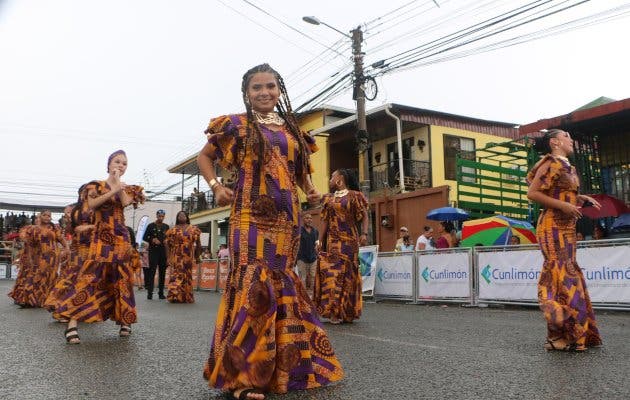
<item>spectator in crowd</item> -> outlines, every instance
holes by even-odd
[[[577,231],[576,234],[576,241],[583,241],[585,240],[584,236],[582,232]]]
[[[221,244],[217,253],[217,257],[220,259],[226,259],[230,257],[230,254],[228,248],[226,244]]]
[[[201,259],[210,259],[212,258],[212,254],[208,247],[204,247],[201,255]]]
[[[512,245],[519,245],[521,244],[521,240],[519,236],[515,235],[512,235],[510,238],[509,244]]]
[[[606,235],[605,232],[605,231],[601,225],[597,223],[597,224],[594,225],[593,232],[593,240],[599,240],[604,239]]]
[[[166,299],[164,293],[165,281],[165,277],[167,265],[166,250],[164,243],[169,226],[163,222],[165,217],[165,211],[160,209],[156,213],[156,220],[148,225],[144,235],[143,240],[149,244],[149,268],[146,272],[145,277],[145,286],[147,290],[147,299],[153,299],[153,293],[156,269],[158,271],[158,293],[159,299]]]
[[[433,250],[434,248],[432,241],[433,233],[433,229],[429,226],[424,226],[422,234],[418,238],[416,242],[415,250]]]
[[[453,223],[449,221],[441,221],[438,226],[437,231],[436,248],[438,249],[449,248],[454,247],[453,239],[453,235],[451,233],[454,229]]]
[[[403,226],[400,229],[400,236],[395,245],[394,251],[398,252],[407,251],[414,251],[414,246],[411,241],[409,231],[407,227]]]
[[[297,257],[297,272],[308,292],[309,296],[312,296],[313,292],[315,275],[317,264],[317,258],[316,245],[318,241],[319,234],[318,230],[314,227],[312,225],[313,218],[311,214],[305,213],[303,215],[303,224],[301,228],[300,245]]]

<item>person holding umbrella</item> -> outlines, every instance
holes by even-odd
[[[528,198],[544,207],[539,216],[537,227],[537,238],[544,257],[544,261],[538,284],[538,295],[539,305],[547,321],[547,339],[544,347],[548,350],[573,351],[583,351],[590,347],[602,344],[582,271],[576,261],[576,220],[582,216],[581,207],[589,204],[596,208],[600,208],[600,204],[591,197],[578,194],[579,182],[575,167],[571,165],[567,157],[573,153],[573,141],[569,133],[558,129],[549,130],[543,137],[536,139],[534,148],[545,155],[528,173],[527,180],[529,185]]]

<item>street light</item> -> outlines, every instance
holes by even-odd
[[[308,23],[316,25],[324,25],[333,30],[352,40],[352,44],[354,67],[354,83],[353,98],[356,102],[357,114],[357,123],[358,129],[357,133],[359,156],[359,178],[362,192],[369,199],[370,186],[369,171],[369,161],[366,153],[369,146],[369,139],[367,130],[367,126],[365,104],[365,78],[363,74],[363,58],[364,54],[361,49],[361,45],[363,40],[363,34],[360,26],[350,31],[349,35],[313,16],[305,16],[301,19]],[[371,225],[368,222],[368,238],[372,238]],[[370,212],[367,217],[370,218]]]
[[[306,22],[310,24],[317,25],[324,25],[334,30],[344,36],[348,38],[352,39],[351,36],[324,22],[320,20],[313,16],[304,16],[302,19]]]

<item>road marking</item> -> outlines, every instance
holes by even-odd
[[[335,332],[335,334],[339,334],[349,336],[358,337],[370,340],[388,343],[402,345],[431,349],[442,350],[446,350],[446,347],[427,345],[419,343],[407,342],[400,341],[384,338],[359,334],[350,333],[346,332]]]

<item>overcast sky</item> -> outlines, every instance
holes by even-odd
[[[310,14],[345,32],[361,24],[365,32],[366,66],[416,47],[532,1],[450,0],[425,1],[373,1],[197,0],[175,1],[151,0],[98,1],[82,0],[0,0],[0,200],[23,198],[70,203],[81,183],[106,177],[106,156],[118,147],[127,150],[130,165],[124,180],[156,191],[179,179],[165,172],[166,168],[203,147],[203,131],[211,116],[243,111],[239,84],[243,73],[252,66],[267,61],[284,76],[295,108],[331,83],[333,74],[351,69],[349,40],[327,27],[306,24],[300,17]],[[630,97],[630,57],[627,50],[630,1],[594,0],[535,22],[442,54],[450,57],[466,50],[477,54],[385,74],[377,79],[380,95],[367,105],[368,109],[390,102],[492,120],[522,124],[566,113],[600,96],[622,99]],[[582,18],[594,23],[595,14],[618,8],[608,21],[480,54],[478,48],[519,36],[525,39],[558,25]],[[350,91],[344,91],[327,103],[354,109]],[[539,9],[576,4],[579,0],[555,1]],[[439,61],[438,55],[424,61]]]

